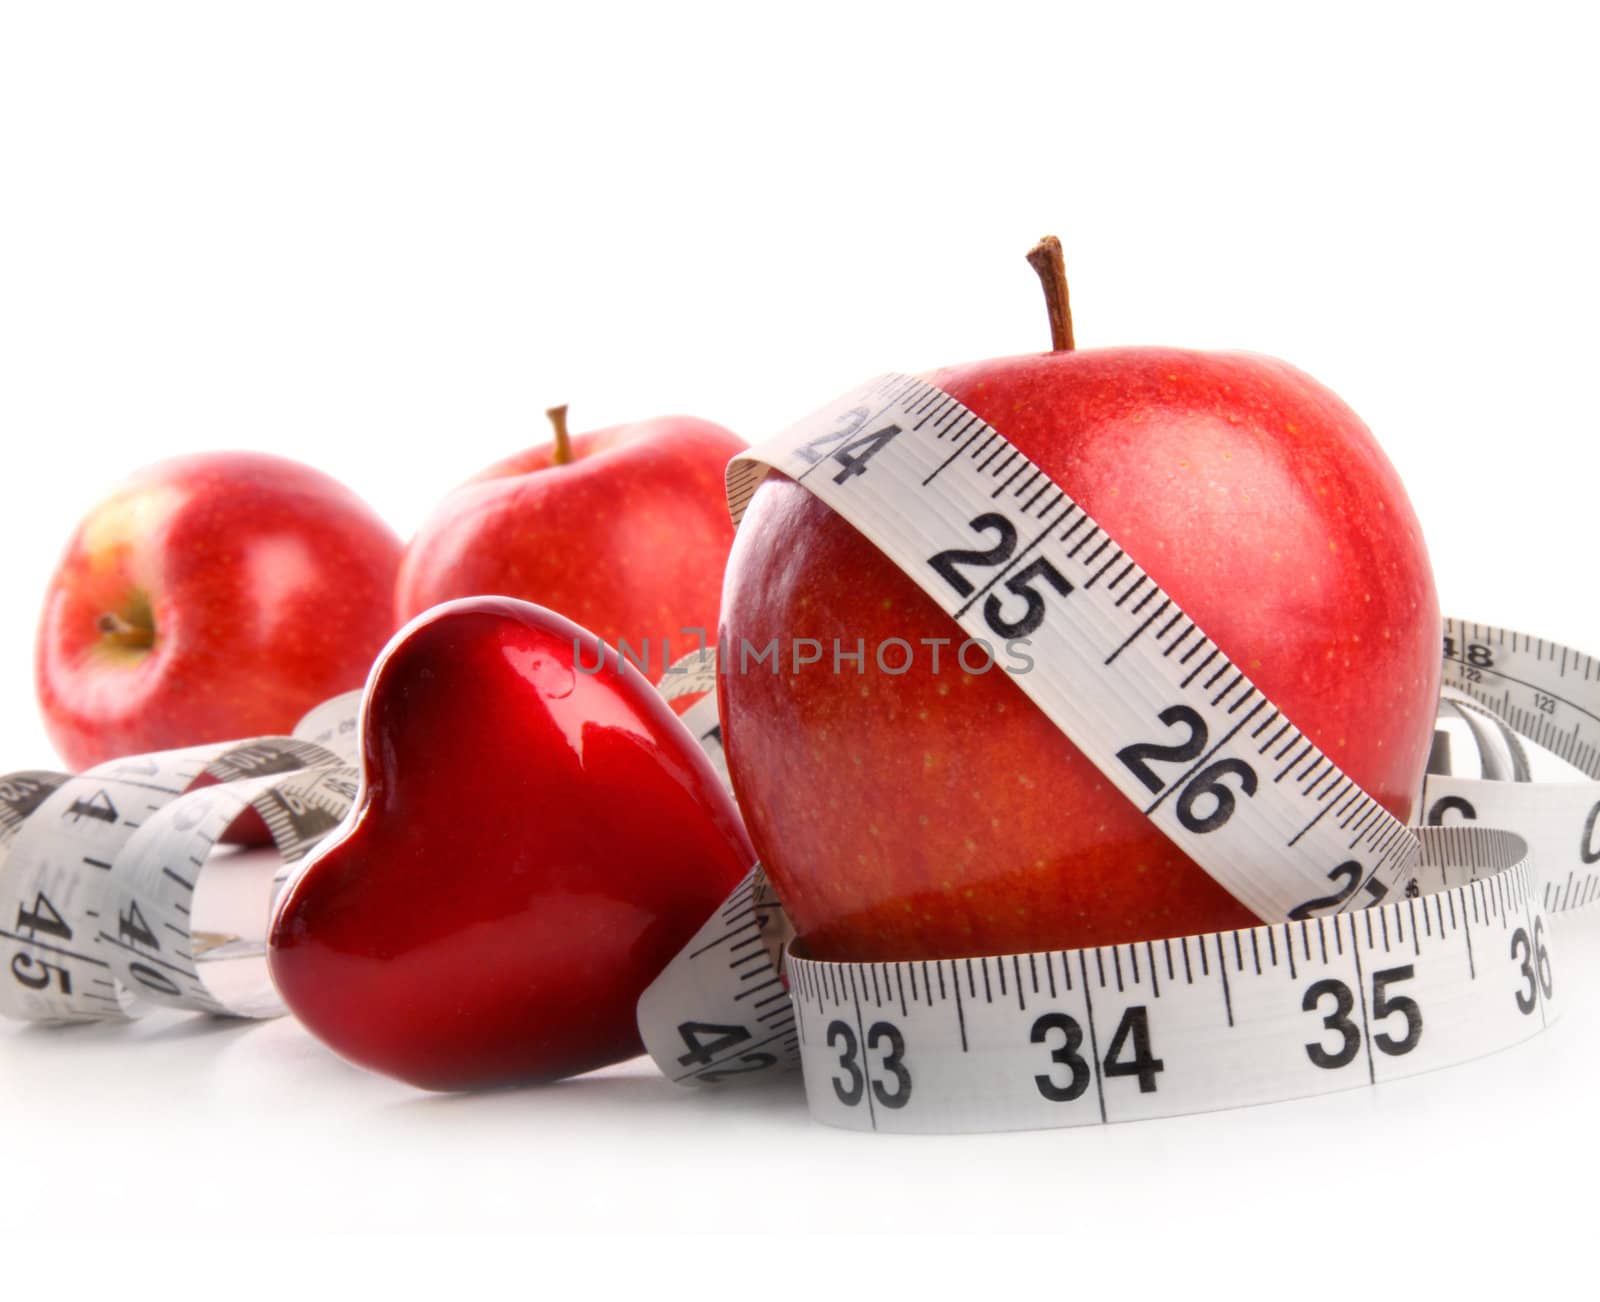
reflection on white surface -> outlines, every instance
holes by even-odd
[[[266,942],[272,897],[272,880],[283,864],[273,847],[219,847],[208,857],[197,878],[192,915],[195,962],[207,986],[221,1001],[252,1017],[280,1013],[283,1007],[272,990],[267,975]]]

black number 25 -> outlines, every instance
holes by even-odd
[[[1004,580],[1002,587],[1024,603],[1014,617],[1007,613],[1006,605],[996,593],[987,596],[983,609],[985,622],[997,636],[1008,639],[1027,638],[1043,624],[1046,614],[1046,597],[1036,584],[1042,583],[1064,597],[1073,591],[1073,586],[1048,558],[1037,556]],[[971,597],[978,589],[963,571],[963,567],[1001,567],[1011,560],[1019,542],[1015,525],[1000,512],[988,512],[971,519],[968,527],[981,534],[995,534],[996,544],[986,549],[949,549],[936,554],[927,562],[961,598]]]

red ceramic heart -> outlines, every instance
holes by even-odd
[[[546,609],[505,598],[470,598],[427,611],[394,639],[372,672],[363,706],[363,785],[351,820],[311,856],[280,897],[271,932],[270,970],[287,1006],[315,1035],[349,1060],[428,1089],[457,1090],[558,1078],[625,1059],[642,1051],[634,1019],[638,995],[749,869],[754,858],[737,810],[692,736],[639,673],[606,651],[593,635]]]

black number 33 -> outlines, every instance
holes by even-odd
[[[866,1032],[867,1047],[872,1052],[888,1045],[879,1068],[894,1081],[894,1089],[890,1090],[883,1079],[874,1079],[871,1083],[872,1096],[880,1106],[892,1109],[904,1108],[910,1100],[912,1092],[912,1078],[905,1062],[906,1046],[902,1033],[891,1023],[881,1021],[873,1024]],[[836,1097],[847,1107],[857,1107],[866,1096],[867,1078],[860,1061],[860,1044],[854,1029],[844,1020],[834,1020],[828,1027],[826,1041],[829,1047],[839,1050],[838,1065],[845,1075],[834,1075],[832,1083]]]

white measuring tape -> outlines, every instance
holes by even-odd
[[[893,375],[857,390],[729,466],[728,493],[736,521],[770,470],[795,479],[851,523],[974,637],[1029,638],[1034,671],[1013,681],[1190,857],[1272,926],[1084,950],[894,963],[814,962],[799,941],[778,952],[768,938],[782,934],[759,868],[645,995],[639,1017],[647,1048],[666,1074],[685,1083],[754,1076],[800,1061],[812,1114],[835,1125],[889,1130],[950,1131],[1073,1125],[1212,1109],[1320,1093],[1442,1067],[1521,1041],[1551,1021],[1555,988],[1544,912],[1585,903],[1600,891],[1600,784],[1492,781],[1525,775],[1517,731],[1600,779],[1600,754],[1584,732],[1600,737],[1600,665],[1587,656],[1524,636],[1450,620],[1445,627],[1446,682],[1468,698],[1475,737],[1510,736],[1508,766],[1489,748],[1482,779],[1429,774],[1422,809],[1435,827],[1408,830],[1340,771],[1065,493],[1007,440],[952,397],[922,381]],[[1187,769],[1168,781],[1125,753],[1174,718],[1199,741]],[[952,562],[978,535],[999,543],[985,578]],[[769,997],[787,988],[781,1014]]]
[[[320,734],[344,747],[353,733],[354,693],[321,706],[302,722],[295,736],[228,743],[112,760],[76,776],[32,772],[0,777],[0,1015],[48,1022],[127,1019],[155,1004],[258,1018],[283,1011],[266,978],[264,941],[269,899],[262,899],[260,934],[244,936],[198,928],[193,906],[202,872],[227,871],[228,863],[212,853],[231,824],[249,807],[259,814],[284,862],[294,862],[342,819],[356,794],[356,774],[334,750],[307,737]]]
[[[1409,873],[1418,852],[1403,824],[1340,772],[1060,486],[954,398],[920,380],[893,375],[846,396],[797,428],[734,461],[728,472],[730,507],[737,520],[770,469],[788,474],[851,523],[974,638],[1027,639],[1035,668],[1011,680],[1183,851],[1256,915],[1273,919],[1321,909],[1335,865],[1357,865],[1338,908],[1380,901]],[[1145,759],[1118,758],[1136,745],[1185,735],[1183,771],[1168,781]],[[1000,539],[981,570],[973,543]]]
[[[701,697],[678,716],[703,749],[724,784],[731,785],[722,740],[722,729],[716,701],[716,653],[713,648],[705,647],[682,657],[669,665],[655,687],[667,702],[697,694]]]
[[[758,866],[639,1001],[645,1045],[673,1080],[701,1083],[757,1078],[799,1061],[814,1115],[853,1128],[941,1131],[1087,1124],[1263,1102],[1376,1082],[1452,1064],[1522,1040],[1553,1020],[1556,990],[1546,915],[1600,896],[1600,782],[1531,783],[1519,733],[1600,780],[1600,664],[1540,639],[1450,620],[1445,627],[1446,709],[1462,717],[1481,754],[1482,777],[1452,775],[1440,745],[1423,789],[1424,829],[1406,829],[1339,771],[1063,491],[975,414],[925,382],[893,376],[859,390],[729,467],[730,502],[737,519],[770,469],[797,479],[873,541],[970,633],[1030,638],[1036,668],[1017,684],[1174,842],[1272,925],[1091,949],[894,963],[810,960]],[[130,1017],[151,1003],[256,1017],[282,1011],[265,981],[261,939],[196,927],[192,905],[199,874],[225,868],[211,847],[247,806],[261,813],[285,862],[295,861],[346,814],[355,795],[356,701],[348,696],[316,710],[288,737],[115,761],[77,777],[28,771],[0,779],[0,1013],[42,1021]],[[677,663],[658,686],[668,699],[704,692],[681,720],[721,764],[713,657]],[[1119,756],[1168,716],[1177,717],[1199,742],[1188,768],[1169,781]],[[1010,542],[985,583],[951,560],[977,529]]]

